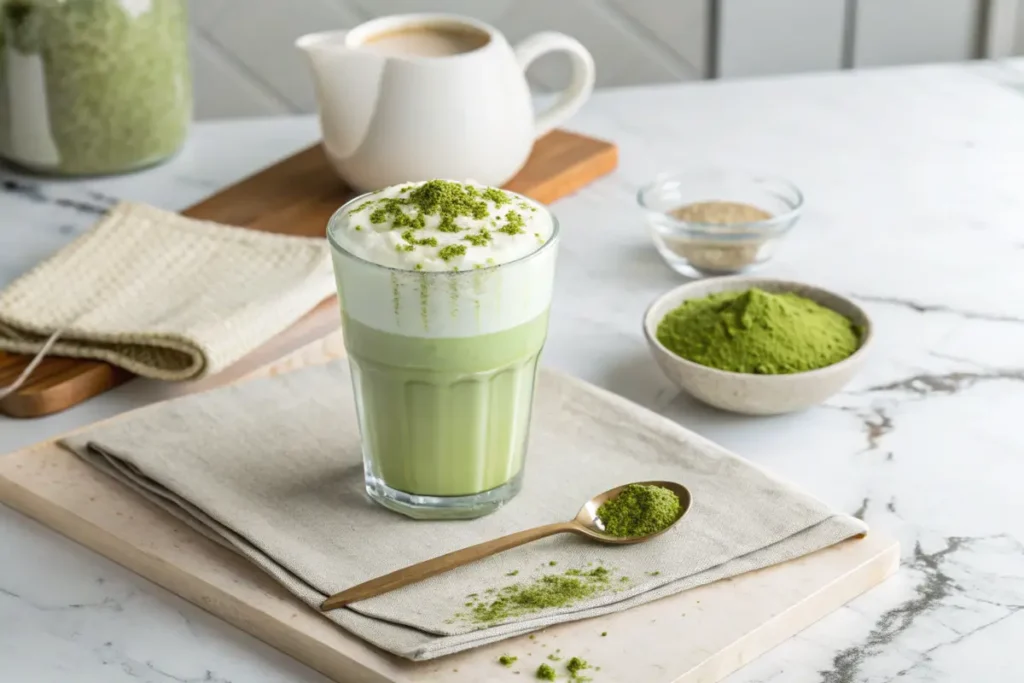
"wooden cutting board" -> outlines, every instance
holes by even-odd
[[[187,216],[263,231],[313,237],[324,237],[327,219],[352,194],[332,170],[320,146],[316,145],[298,153],[214,195],[183,212]],[[616,146],[607,142],[557,129],[538,140],[524,168],[505,187],[546,204],[576,191],[616,168],[618,155]],[[0,413],[19,418],[37,417],[61,411],[121,384],[132,376],[128,373],[103,362],[51,357],[43,362],[19,391],[0,401]],[[333,297],[299,321],[287,334],[309,341],[326,333],[325,324],[333,324],[335,303]],[[0,387],[7,385],[19,375],[30,360],[27,356],[0,353]]]
[[[279,585],[237,555],[212,542],[49,441],[0,458],[0,500],[119,563],[287,653],[341,683],[503,683],[532,680],[535,669],[555,649],[568,656],[580,656],[601,667],[601,672],[588,672],[596,683],[714,683],[896,572],[899,560],[899,543],[874,530],[862,539],[848,541],[791,562],[704,586],[616,614],[547,628],[531,637],[522,636],[429,662],[414,663],[391,656],[342,631],[286,592]],[[340,332],[331,335],[253,374],[272,375],[340,357],[345,353]],[[502,653],[517,655],[520,661],[509,670],[496,663]]]

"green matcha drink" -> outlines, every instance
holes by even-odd
[[[538,357],[545,341],[557,243],[557,224],[547,209],[519,195],[471,184],[432,181],[391,187],[353,200],[337,211],[328,228],[343,315],[343,330],[351,365],[369,495],[383,505],[417,518],[469,518],[489,513],[516,495],[521,485]]]

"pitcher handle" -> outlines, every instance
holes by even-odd
[[[595,79],[595,68],[592,55],[579,41],[567,35],[557,32],[541,32],[526,38],[514,48],[516,58],[524,73],[531,63],[545,53],[556,51],[566,52],[571,59],[571,80],[569,86],[559,94],[556,102],[545,111],[538,113],[535,118],[535,138],[539,138],[553,129],[577,112],[593,90]]]

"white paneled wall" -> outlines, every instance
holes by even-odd
[[[952,61],[974,57],[979,36],[982,4],[974,0],[858,0],[855,13],[853,66],[883,66],[901,64]]]
[[[599,87],[699,79],[707,76],[708,0],[190,0],[197,116],[201,118],[312,111],[314,106],[312,87],[293,40],[306,32],[349,27],[383,14],[434,11],[467,14],[496,25],[514,43],[539,30],[565,31],[582,41],[593,52],[597,66]],[[567,80],[566,66],[557,55],[541,59],[530,71],[531,82],[542,89],[559,89]]]
[[[716,49],[718,63],[717,76],[724,78],[838,69],[842,67],[847,0],[721,0]]]
[[[514,43],[538,30],[559,30],[577,37],[594,53],[600,87],[673,82],[713,77],[725,78],[938,61],[954,61],[990,55],[1024,54],[1024,0],[189,0],[197,111],[200,118],[279,114],[314,111],[313,91],[304,65],[292,42],[306,32],[350,27],[384,14],[436,11],[470,15],[496,25]],[[550,55],[531,68],[530,79],[538,89],[558,89],[567,79],[566,64]]]

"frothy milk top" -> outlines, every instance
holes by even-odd
[[[459,271],[483,268],[515,261],[534,252],[551,238],[555,226],[549,212],[528,198],[480,185],[439,180],[393,186],[373,193],[353,205],[342,220],[334,224],[331,234],[337,244],[352,254],[367,261],[396,269],[414,271]]]

